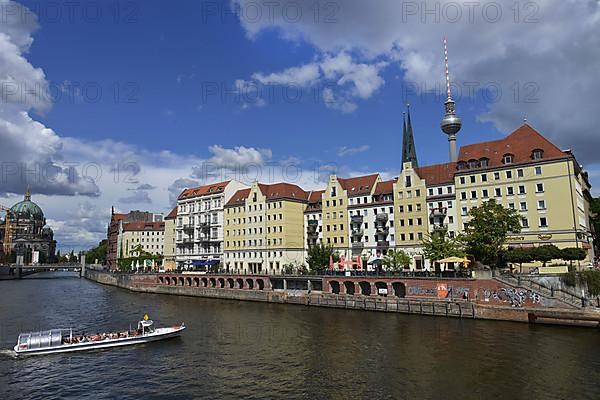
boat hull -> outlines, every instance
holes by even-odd
[[[178,337],[186,327],[182,326],[169,328],[159,328],[154,333],[141,336],[133,336],[125,338],[113,339],[107,339],[103,340],[72,344],[64,344],[57,346],[34,349],[19,349],[18,345],[14,347],[15,355],[20,356],[39,355],[83,351],[87,351],[117,347],[141,344]]]

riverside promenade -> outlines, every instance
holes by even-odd
[[[600,327],[600,311],[595,308],[582,308],[561,298],[550,297],[533,289],[493,278],[476,279],[466,278],[422,278],[379,276],[285,276],[159,273],[155,274],[118,274],[86,268],[84,278],[100,283],[139,292],[224,299],[338,308],[372,311],[404,313],[434,316],[585,326]]]

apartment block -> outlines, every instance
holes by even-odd
[[[176,263],[179,268],[202,267],[219,268],[223,254],[223,208],[236,192],[245,186],[239,182],[235,181],[227,181],[188,189],[182,192],[178,198],[177,203],[176,236]]]
[[[304,213],[310,194],[296,185],[285,183],[279,183],[270,185],[255,183],[250,188],[238,191],[225,206],[224,213],[225,229],[224,227],[225,271],[236,273],[255,273],[282,274],[286,265],[305,265]]]
[[[130,222],[122,224],[122,237],[121,241],[122,253],[121,258],[139,257],[144,252],[153,255],[162,256],[164,251],[164,238],[165,222]]]

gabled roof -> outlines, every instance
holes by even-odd
[[[164,222],[131,222],[129,223],[123,223],[123,231],[159,231],[164,230],[165,225]]]
[[[237,191],[225,205],[225,207],[229,207],[243,205],[245,201],[249,195],[251,189],[249,188],[245,188],[247,189],[241,189]]]
[[[456,172],[457,163],[453,162],[442,164],[436,164],[428,166],[419,167],[415,168],[416,173],[418,174],[421,179],[425,180],[427,186],[445,184],[454,182],[454,175]]]
[[[278,183],[274,184],[258,184],[261,191],[265,196],[267,201],[282,199],[289,199],[296,200],[307,201],[309,193],[305,191],[298,186],[293,184],[285,183]]]
[[[373,174],[369,175],[351,178],[336,178],[344,190],[346,190],[349,197],[367,194],[370,194],[377,181],[379,174]]]
[[[325,192],[324,190],[320,190],[318,191],[311,191],[308,196],[308,203],[317,203],[322,201],[322,196]]]
[[[174,219],[177,217],[177,206],[175,206],[169,213],[165,218],[165,220],[169,220]]]
[[[388,194],[392,194],[393,192],[393,186],[397,179],[393,179],[393,180],[378,182],[376,185],[375,191],[373,194],[374,196]]]
[[[567,157],[569,154],[564,152],[548,140],[537,131],[527,124],[524,124],[508,136],[502,139],[462,146],[459,153],[459,162],[467,162],[470,160],[479,160],[483,158],[489,159],[488,163],[488,167],[494,167],[503,166],[503,159],[504,155],[509,154],[513,155],[513,164],[520,164],[532,161],[531,155],[533,151],[538,149],[543,151],[543,159],[553,159]]]
[[[221,192],[224,192],[225,188],[231,181],[225,181],[223,182],[201,186],[193,188],[186,189],[179,195],[178,200],[209,195]]]

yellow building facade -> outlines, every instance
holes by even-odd
[[[272,274],[283,274],[288,269],[305,264],[304,239],[304,212],[309,194],[296,185],[281,183],[270,185],[255,183],[250,188],[238,191],[226,205],[224,209],[224,255],[226,271],[235,273]]]

